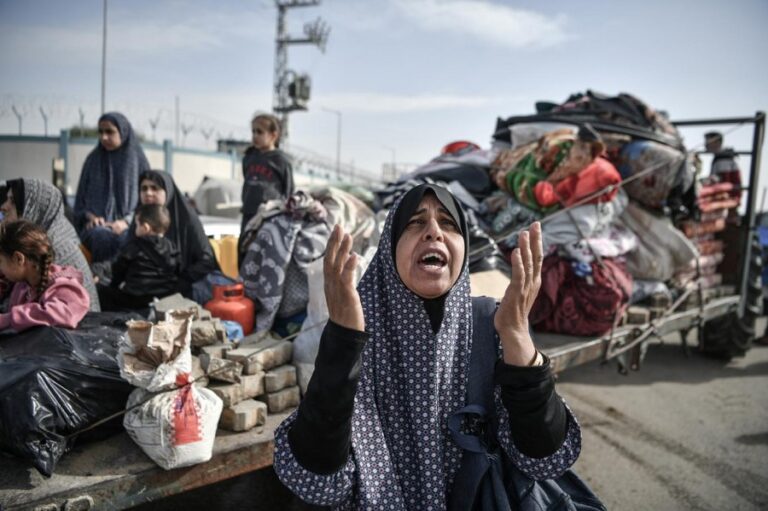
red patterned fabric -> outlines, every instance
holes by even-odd
[[[542,206],[549,207],[562,201],[562,205],[569,206],[611,185],[615,185],[621,182],[621,175],[611,163],[603,157],[599,157],[577,174],[569,176],[556,184],[546,181],[541,181],[535,185],[534,192],[537,202]],[[587,203],[592,204],[603,202],[610,202],[618,192],[618,188],[595,198]]]
[[[542,270],[542,287],[530,315],[530,320],[534,330],[580,336],[602,335],[610,330],[616,317],[622,315],[628,304],[632,291],[632,278],[626,271],[623,264],[611,259],[603,258],[604,269],[596,262],[592,263],[591,284],[587,279],[574,275],[570,261],[556,256],[550,256],[544,259]]]

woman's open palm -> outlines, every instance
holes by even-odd
[[[330,319],[337,324],[344,327],[360,331],[365,331],[365,324],[362,306],[355,284],[355,272],[357,265],[357,255],[351,251],[352,243],[352,238],[350,234],[346,233],[340,225],[335,225],[327,245],[324,260],[324,288]]]

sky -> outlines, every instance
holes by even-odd
[[[325,52],[312,45],[292,45],[288,52],[288,68],[311,76],[312,90],[308,111],[290,114],[289,142],[335,159],[338,115],[327,110],[342,112],[341,160],[378,174],[384,163],[412,166],[430,161],[448,142],[467,139],[487,148],[498,117],[533,113],[536,100],[564,101],[570,94],[590,89],[609,94],[628,92],[677,119],[747,116],[768,108],[768,30],[768,2],[761,0],[534,1],[448,0],[321,0],[318,6],[287,9],[288,33],[301,38],[304,24],[321,17],[331,29]],[[255,111],[271,111],[277,10],[271,0],[108,0],[106,108],[125,112],[137,130],[152,139],[150,119],[159,118],[155,139],[174,138],[174,101],[178,96],[182,123],[192,129],[183,143],[188,147],[213,149],[216,136],[249,139],[249,122]],[[100,109],[103,0],[0,0],[0,134],[17,134],[18,122],[10,107],[14,104],[23,115],[23,134],[43,134],[42,108],[49,118],[49,134],[78,123],[81,108],[87,124],[95,124]],[[727,145],[749,150],[752,138],[751,127],[724,127]],[[700,145],[705,127],[682,131],[689,149]],[[768,184],[768,164],[764,164],[760,187]]]

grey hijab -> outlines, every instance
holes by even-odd
[[[100,311],[100,304],[90,268],[80,248],[80,241],[72,225],[65,216],[62,195],[60,191],[51,184],[37,179],[15,179],[7,182],[8,186],[13,192],[17,208],[21,207],[23,211],[18,211],[19,216],[41,226],[46,230],[55,252],[55,263],[60,265],[71,266],[83,273],[83,285],[90,295],[90,310],[96,312]]]

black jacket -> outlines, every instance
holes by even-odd
[[[258,210],[259,206],[266,201],[276,199],[287,199],[294,192],[293,173],[291,163],[286,154],[278,149],[272,151],[262,152],[252,147],[247,150],[243,159],[242,166],[244,180],[242,192],[242,210],[245,224]]]
[[[121,289],[124,293],[135,296],[145,296],[149,295],[162,297],[175,293],[179,290],[180,255],[178,250],[168,238],[152,235],[140,237],[134,237],[122,248],[118,257],[112,267],[113,278],[110,285],[115,288]]]

